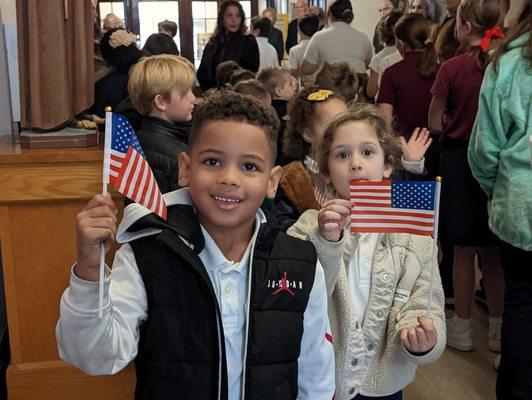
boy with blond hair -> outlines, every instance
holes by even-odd
[[[137,378],[135,399],[256,400],[331,400],[334,394],[334,357],[327,313],[327,296],[323,271],[311,243],[288,236],[267,220],[260,207],[266,196],[274,197],[282,170],[274,164],[278,121],[273,110],[250,96],[226,92],[210,96],[195,112],[189,140],[189,153],[179,155],[179,182],[185,188],[165,194],[169,217],[164,221],[139,204],[129,205],[117,230],[116,205],[109,196],[96,195],[77,217],[78,259],[72,270],[69,287],[62,296],[60,319],[56,331],[60,357],[90,374],[115,374],[135,359]],[[98,278],[100,245],[112,245],[115,236],[123,245],[115,255],[114,263],[105,280],[103,319],[98,319]]]
[[[142,128],[137,135],[161,191],[165,193],[180,188],[177,181],[178,167],[178,153],[188,150],[186,144],[195,97],[191,90],[195,82],[195,72],[192,63],[183,57],[171,55],[158,55],[141,59],[132,69],[129,76],[128,89],[132,103],[139,112],[144,116]]]

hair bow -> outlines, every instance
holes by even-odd
[[[484,52],[487,52],[493,39],[500,39],[504,38],[504,34],[501,30],[499,26],[496,26],[486,31],[482,40],[480,44],[480,46]]]
[[[327,100],[330,96],[334,94],[334,92],[330,90],[325,89],[321,89],[319,90],[314,92],[308,95],[307,100],[310,101],[322,101]]]

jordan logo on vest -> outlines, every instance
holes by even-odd
[[[295,293],[291,288],[295,289],[297,288],[302,289],[302,281],[297,281],[297,282],[293,280],[291,281],[287,279],[287,272],[283,272],[283,277],[279,280],[268,280],[268,287],[277,288],[273,293],[273,295],[277,295],[277,294],[282,292],[286,292],[290,295],[294,297]]]

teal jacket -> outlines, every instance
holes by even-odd
[[[530,32],[511,42],[509,49],[501,58],[495,71],[492,63],[488,66],[481,89],[478,112],[469,145],[468,158],[473,174],[488,196],[489,225],[492,231],[503,240],[511,245],[528,251],[532,250],[532,168],[529,150],[529,141],[532,134],[532,66],[521,54]]]

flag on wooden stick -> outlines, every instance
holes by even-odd
[[[111,183],[116,190],[137,203],[149,209],[162,218],[166,220],[166,205],[152,171],[145,158],[144,154],[133,129],[127,118],[113,113],[111,117],[109,138],[106,130],[104,173],[104,183]]]
[[[402,232],[428,236],[433,236],[437,214],[436,209],[436,182],[385,181],[375,182],[351,180],[350,185],[350,195],[353,205],[351,213],[351,233],[360,233],[375,232],[379,233],[392,232]]]

